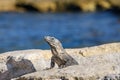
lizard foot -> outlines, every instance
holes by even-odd
[[[53,69],[51,67],[49,68],[42,69],[44,70],[48,70]]]
[[[65,68],[67,66],[65,65],[60,65],[59,69]]]

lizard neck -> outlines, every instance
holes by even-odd
[[[57,46],[55,47],[51,47],[51,51],[53,55],[57,56],[57,55],[65,53],[65,51],[62,46]]]

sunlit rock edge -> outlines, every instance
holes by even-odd
[[[70,66],[62,69],[58,69],[57,64],[56,67],[54,69],[48,70],[44,70],[49,67],[50,67],[50,59],[52,55],[50,50],[43,50],[37,49],[27,50],[13,51],[0,54],[0,80],[5,80],[9,79],[16,80],[27,80],[31,79],[36,80],[36,79],[41,80],[41,79],[46,80],[51,80],[55,79],[62,80],[60,79],[78,80],[102,80],[105,76],[110,75],[110,77],[114,78],[117,74],[119,77],[120,69],[120,47],[120,43],[111,43],[109,44],[104,44],[99,46],[89,47],[74,49],[66,49],[66,50],[69,54],[70,55],[78,61],[79,65]],[[9,73],[9,77],[8,75]]]

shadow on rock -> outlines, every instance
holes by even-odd
[[[6,63],[7,69],[6,71],[2,73],[1,71],[0,76],[0,80],[10,80],[11,78],[15,78],[28,73],[35,72],[36,70],[33,65],[31,61],[26,59],[18,58],[20,59],[15,59],[14,57],[10,56],[6,59],[8,59]]]

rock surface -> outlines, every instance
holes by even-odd
[[[99,55],[87,57],[79,57],[79,65],[67,67],[68,68],[58,69],[44,70],[29,74],[22,76],[21,79],[22,77],[29,78],[31,77],[36,78],[49,79],[53,80],[51,79],[61,79],[61,77],[65,77],[67,79],[72,80],[72,79],[74,80],[75,78],[79,78],[77,79],[81,78],[85,80],[96,80],[101,78],[105,76],[105,75],[112,74],[119,74],[120,72],[120,53],[116,53],[114,54],[110,53],[112,54]],[[16,80],[18,79],[13,79]]]
[[[31,50],[25,50],[8,52],[0,54],[0,80],[11,80],[9,79],[16,80],[29,80],[30,78],[37,79],[54,80],[52,79],[64,80],[68,80],[66,79],[73,80],[78,80],[76,79],[85,80],[95,80],[104,78],[104,76],[111,74],[119,74],[120,72],[120,43],[112,43],[110,44],[106,44],[98,46],[92,47],[83,48],[79,49],[66,49],[66,50],[72,57],[78,61],[79,65],[72,66],[61,69],[58,69],[57,66],[53,69],[49,70],[43,70],[46,68],[50,66],[51,51],[49,50],[39,50],[35,49]],[[9,77],[8,75],[9,73]]]
[[[10,56],[6,59],[8,59],[6,63],[7,69],[8,70],[3,71],[0,75],[0,80],[10,80],[12,78],[20,76],[27,73],[35,72],[36,71],[33,65],[30,60],[24,59],[19,59],[19,60],[14,58]]]
[[[18,11],[22,12],[27,11],[35,11],[44,13],[47,12],[63,12],[67,11],[65,12],[69,11],[68,12],[72,11],[71,12],[78,11],[89,12],[87,11],[93,12],[100,9],[104,10],[111,9],[115,7],[120,8],[120,0],[66,0],[68,1],[64,0],[60,1],[62,0],[35,0],[37,1],[31,0],[1,0],[0,3],[0,11]]]
[[[41,53],[43,51],[39,50],[25,50],[23,51],[19,51],[7,52],[3,54],[0,54],[0,66],[1,64],[0,69],[0,80],[10,80],[12,78],[17,77],[24,74],[32,72],[35,72],[37,70],[43,70],[46,66],[47,63],[44,61],[46,61],[44,57]],[[9,78],[8,76],[9,74]]]

